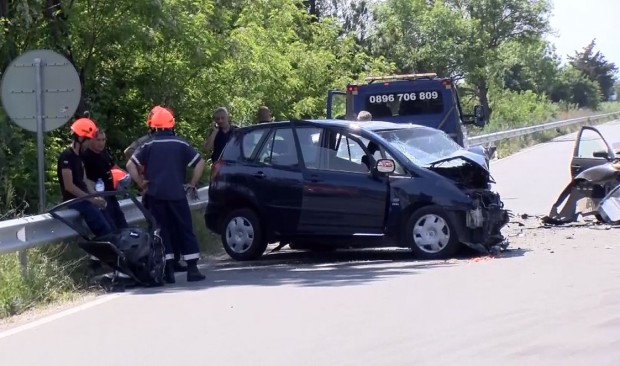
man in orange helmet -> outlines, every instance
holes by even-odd
[[[80,156],[85,141],[93,139],[97,130],[95,123],[91,120],[87,118],[80,118],[71,124],[71,130],[73,134],[73,139],[72,144],[59,155],[57,166],[57,174],[63,201],[67,201],[76,198],[85,196],[94,193],[92,189],[86,183],[84,166]],[[106,201],[101,197],[95,197],[70,205],[69,208],[77,210],[85,221],[89,228],[93,233],[97,237],[111,233],[113,231],[113,227],[102,210],[106,207]]]
[[[131,143],[124,151],[125,158],[128,163],[134,153],[140,149],[144,144],[152,139],[152,134],[150,128],[148,133],[140,137]],[[181,255],[179,247],[176,243],[173,242],[174,266],[175,272],[185,272],[187,269],[187,267],[181,264]],[[142,196],[142,203],[146,209],[149,209],[149,202],[148,197],[144,193],[146,192],[141,192]],[[173,233],[171,234],[172,238],[180,235],[174,232],[177,228],[172,227]],[[144,172],[143,169],[139,172],[144,176]],[[148,120],[147,123],[148,126]]]
[[[191,213],[187,199],[185,181],[187,167],[193,168],[193,175],[188,187],[195,188],[204,171],[204,161],[198,152],[183,139],[174,134],[175,121],[171,110],[156,105],[151,111],[147,122],[152,134],[152,139],[144,144],[131,158],[127,165],[127,169],[132,178],[148,198],[149,208],[161,228],[161,235],[166,251],[166,263],[165,280],[169,283],[174,283],[174,259],[172,241],[174,240],[179,246],[184,259],[187,264],[187,281],[200,281],[206,278],[199,270],[197,264],[200,255],[197,240],[193,230]],[[144,178],[140,173],[138,167],[144,168]],[[172,231],[175,226],[179,231]]]

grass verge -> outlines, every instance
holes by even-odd
[[[27,253],[28,265],[26,276],[22,275],[18,253],[11,253],[0,255],[0,320],[53,304],[59,304],[78,299],[84,295],[100,292],[100,287],[89,285],[87,273],[87,256],[74,243],[29,249]],[[209,256],[221,253],[221,245],[218,237],[214,235],[205,227],[201,209],[193,213],[192,220],[203,256]]]

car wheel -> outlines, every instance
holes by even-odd
[[[458,249],[459,243],[456,231],[445,211],[437,206],[425,206],[413,212],[406,224],[405,233],[405,237],[409,245],[415,256],[424,259],[443,259],[452,256]]]
[[[264,252],[267,246],[267,242],[263,240],[261,232],[260,222],[254,211],[246,208],[234,210],[228,214],[223,222],[223,228],[221,238],[224,249],[230,257],[236,260],[251,260],[259,258]]]

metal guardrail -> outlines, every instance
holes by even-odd
[[[77,233],[60,221],[52,218],[50,214],[42,214],[38,215],[30,216],[4,221],[0,221],[0,255],[11,252],[21,251],[27,249],[56,243],[77,238]],[[126,199],[119,202],[122,209],[129,224],[135,224],[144,221],[144,217],[137,207],[133,203],[130,199]],[[208,199],[208,186],[198,189],[199,200],[188,200],[192,211],[201,209],[206,206]],[[82,220],[76,210],[64,210],[57,213],[64,218],[76,223]],[[139,196],[138,200],[142,200]]]
[[[482,145],[507,139],[518,137],[562,127],[566,127],[586,122],[596,123],[602,120],[620,118],[620,112],[604,114],[577,118],[559,121],[551,122],[543,124],[504,131],[497,132],[484,135],[469,137],[467,140],[470,145]]]
[[[0,254],[25,250],[30,248],[42,246],[76,238],[77,234],[64,224],[54,219],[48,214],[42,214],[5,221],[0,221]],[[486,144],[498,141],[561,127],[565,127],[586,122],[594,123],[607,119],[620,118],[620,112],[617,112],[553,122],[534,126],[499,132],[468,138],[468,143],[473,146]],[[129,224],[140,223],[144,218],[135,205],[129,199],[120,201],[121,207]],[[208,186],[198,189],[199,199],[195,201],[189,201],[192,211],[204,208],[208,200]],[[58,214],[74,221],[81,220],[76,211],[68,210]]]

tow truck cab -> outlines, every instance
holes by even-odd
[[[328,92],[327,109],[327,119],[355,120],[358,113],[363,110],[370,112],[373,120],[401,123],[414,123],[443,130],[461,146],[466,147],[466,134],[464,125],[471,124],[482,127],[487,123],[484,111],[481,105],[476,105],[472,114],[463,114],[458,93],[456,86],[451,78],[440,78],[434,73],[415,74],[368,77],[365,84],[348,84],[345,92],[333,90]]]

